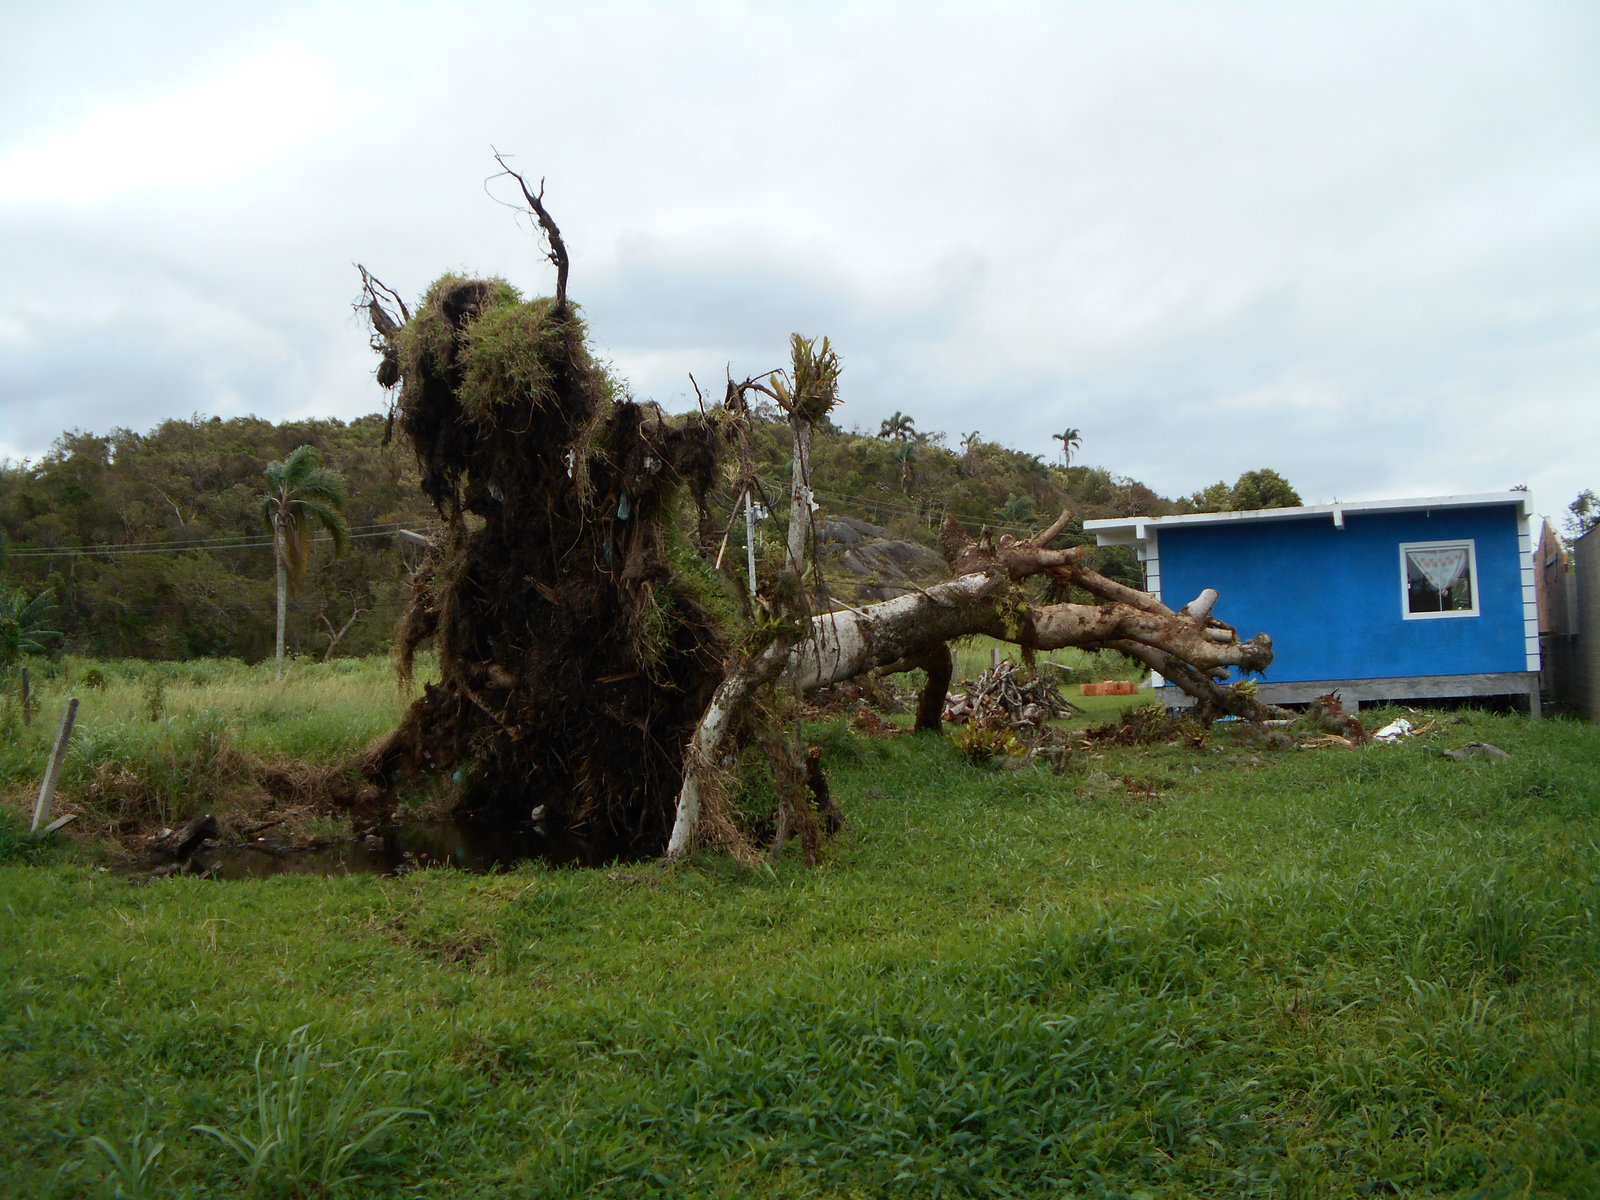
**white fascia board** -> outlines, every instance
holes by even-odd
[[[1149,527],[1160,518],[1135,517],[1127,519],[1110,519],[1098,521],[1085,522],[1085,530],[1096,527],[1097,545],[1108,546],[1141,546],[1149,537]],[[1102,532],[1097,528],[1102,525],[1111,527]]]
[[[1084,522],[1084,531],[1095,533],[1098,545],[1132,545],[1143,540],[1151,528],[1215,525],[1310,518],[1328,516],[1336,528],[1343,528],[1345,516],[1351,513],[1373,514],[1508,504],[1517,504],[1520,517],[1525,521],[1531,513],[1531,494],[1522,490],[1492,493],[1456,495],[1394,500],[1342,502],[1320,505],[1227,512],[1186,514],[1168,516],[1097,519]]]

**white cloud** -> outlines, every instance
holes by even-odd
[[[285,157],[326,133],[329,119],[343,108],[342,94],[328,63],[303,48],[279,47],[253,55],[179,89],[129,103],[106,103],[67,127],[11,147],[0,161],[0,204],[105,206],[132,192],[174,192],[262,175]]]
[[[1084,430],[1083,455],[1175,495],[1264,464],[1284,471],[1303,493],[1346,496],[1488,489],[1527,478],[1553,510],[1594,479],[1600,359],[1600,131],[1600,8],[1506,2],[1475,5],[637,5],[295,8],[99,33],[40,9],[0,53],[0,97],[13,115],[0,143],[0,229],[9,268],[0,281],[0,424],[10,445],[37,454],[61,425],[153,422],[215,399],[269,415],[366,412],[381,403],[349,304],[357,259],[408,293],[447,269],[503,272],[525,287],[549,286],[535,241],[481,193],[492,141],[548,187],[574,258],[572,286],[597,340],[643,395],[680,403],[689,382],[777,366],[790,330],[830,334],[846,362],[845,424],[911,411],[921,429],[972,429],[1049,456],[1064,424]],[[121,330],[133,312],[142,332],[131,378]]]

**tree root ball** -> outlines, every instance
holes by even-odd
[[[715,418],[697,415],[670,421],[655,406],[633,403],[589,354],[577,309],[546,299],[524,300],[507,282],[447,276],[432,287],[415,315],[391,339],[402,384],[399,427],[420,460],[424,486],[448,527],[420,569],[396,641],[403,677],[421,641],[435,639],[441,670],[395,731],[369,752],[362,767],[390,805],[427,775],[453,790],[458,811],[496,822],[522,823],[542,804],[544,824],[586,862],[657,854],[666,843],[689,736],[724,672],[732,609],[723,585],[694,551],[687,532],[715,477],[719,439]]]

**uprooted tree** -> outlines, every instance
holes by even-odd
[[[554,297],[525,299],[505,280],[444,276],[411,312],[396,293],[362,270],[380,382],[400,388],[395,413],[447,529],[417,572],[396,643],[403,678],[425,639],[436,642],[440,670],[394,731],[364,756],[365,803],[382,812],[405,782],[422,774],[447,783],[459,810],[490,821],[521,825],[534,809],[565,852],[593,860],[684,853],[700,835],[749,852],[749,815],[742,830],[725,800],[732,772],[755,755],[783,810],[801,835],[818,830],[819,771],[795,743],[792,696],[872,670],[926,669],[917,725],[936,728],[950,678],[949,640],[982,632],[1032,650],[1110,646],[1139,659],[1218,710],[1261,715],[1249,689],[1222,685],[1230,667],[1260,671],[1273,657],[1265,634],[1246,641],[1211,616],[1212,592],[1179,611],[1093,572],[1080,549],[1050,549],[1065,520],[1031,541],[976,539],[948,523],[942,543],[953,579],[864,609],[830,607],[817,577],[805,581],[801,549],[810,509],[805,447],[810,426],[836,400],[837,359],[796,336],[792,368],[728,385],[724,402],[675,419],[627,394],[587,350],[583,320],[566,296],[568,253],[539,193],[509,171],[542,230],[558,275]],[[714,492],[730,483],[737,495],[752,482],[737,453],[752,391],[776,399],[794,426],[797,455],[788,554],[753,599],[721,571]],[[1023,585],[1036,575],[1089,592],[1093,603],[1039,603]]]

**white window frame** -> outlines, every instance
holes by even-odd
[[[1404,620],[1422,620],[1479,617],[1481,600],[1479,575],[1476,564],[1475,539],[1466,538],[1404,543],[1399,544],[1399,578],[1401,613]],[[1468,554],[1467,572],[1471,586],[1472,604],[1470,608],[1433,612],[1411,612],[1409,601],[1409,580],[1407,553],[1414,550],[1433,550],[1464,547]]]

